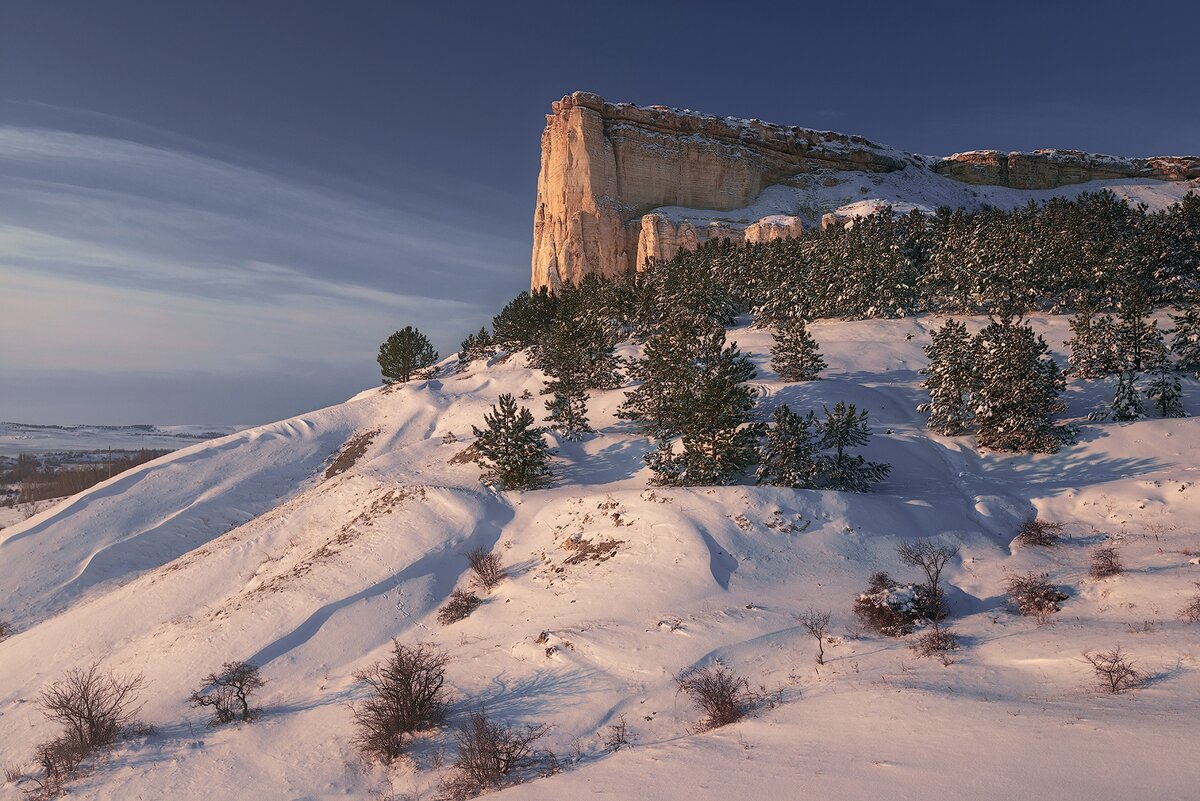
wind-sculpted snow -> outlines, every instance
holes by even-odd
[[[1112,381],[1071,382],[1068,416],[1081,424],[1080,441],[1050,456],[979,453],[971,438],[931,436],[916,409],[926,333],[941,317],[893,321],[817,322],[810,327],[830,365],[821,381],[782,383],[769,368],[770,332],[744,327],[729,333],[758,365],[762,416],[782,402],[801,412],[846,400],[868,410],[875,435],[864,455],[894,467],[877,492],[863,495],[766,487],[652,488],[640,457],[651,445],[615,416],[623,391],[593,392],[588,405],[598,435],[579,443],[556,442],[558,485],[528,494],[497,493],[478,484],[479,468],[459,457],[488,408],[506,391],[540,414],[542,377],[519,356],[457,372],[448,359],[435,379],[362,393],[345,404],[189,448],[132,471],[0,534],[0,614],[21,630],[0,645],[0,764],[32,767],[33,747],[54,734],[33,703],[39,690],[70,667],[93,661],[148,677],[142,716],[158,732],[126,743],[72,785],[72,798],[316,799],[410,793],[431,797],[455,746],[448,730],[417,739],[406,761],[388,770],[362,765],[351,745],[350,703],[363,693],[352,675],[381,658],[393,638],[436,643],[450,652],[451,726],[479,708],[504,721],[553,723],[544,745],[558,753],[565,771],[500,793],[500,798],[793,798],[1189,798],[1194,791],[1193,727],[1200,710],[1194,627],[1174,617],[1199,580],[1197,425],[1195,419],[1088,422],[1111,399]],[[948,666],[914,656],[904,642],[861,632],[849,607],[879,569],[907,582],[919,578],[895,556],[896,543],[922,537],[962,548],[946,570],[952,627],[964,644]],[[750,721],[696,735],[697,714],[673,677],[718,661],[748,678],[764,700]],[[210,730],[185,698],[221,662],[245,659],[263,668],[262,716],[252,724]],[[442,627],[435,616],[454,588],[469,585],[466,552],[477,545],[499,554],[509,575],[468,619]],[[1048,627],[1005,610],[1004,579],[1027,570],[1047,571],[1071,596]],[[1128,697],[1097,696],[1079,653],[1120,643],[1150,679]],[[1019,522],[1033,514],[1067,524],[1068,540],[1052,550],[1012,545]],[[1104,582],[1086,578],[1088,551],[1107,536],[1116,538],[1129,571]],[[810,606],[834,613],[823,667],[814,664],[815,645],[793,616]],[[607,727],[625,719],[635,747],[610,754],[600,746]],[[1064,318],[1034,319],[1061,358]],[[346,443],[378,431],[329,478],[325,470]],[[1187,380],[1184,404],[1200,415],[1198,384]],[[1140,769],[1127,775],[1112,769],[1117,755]],[[0,799],[19,797],[13,784],[0,786]]]

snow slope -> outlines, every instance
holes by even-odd
[[[907,213],[915,209],[930,214],[940,207],[975,209],[987,206],[1003,209],[1019,208],[1032,201],[1043,202],[1054,197],[1073,198],[1084,192],[1110,191],[1131,203],[1144,203],[1153,211],[1165,209],[1178,202],[1190,192],[1200,193],[1200,180],[1169,182],[1147,179],[1119,179],[1095,181],[1042,190],[1023,190],[1000,186],[966,184],[926,169],[911,168],[890,173],[834,172],[794,176],[790,183],[769,186],[747,207],[722,212],[675,206],[661,207],[652,211],[667,216],[676,226],[687,219],[698,227],[712,221],[743,225],[776,215],[801,216],[809,226],[817,224],[826,212],[845,218],[869,215],[882,206],[889,206],[898,213]]]
[[[437,642],[451,652],[452,722],[480,707],[503,720],[554,724],[544,744],[561,756],[564,772],[504,791],[506,798],[919,798],[1192,799],[1197,791],[1195,727],[1200,711],[1200,629],[1175,617],[1199,580],[1199,424],[1193,419],[1098,423],[1083,419],[1112,395],[1110,382],[1071,382],[1068,415],[1082,422],[1080,443],[1048,457],[980,454],[970,439],[930,436],[917,412],[921,348],[940,318],[820,323],[811,326],[831,366],[822,382],[784,384],[769,369],[770,332],[740,327],[730,334],[757,362],[762,411],[784,402],[801,410],[844,399],[869,409],[876,434],[867,456],[893,463],[893,475],[871,495],[751,487],[650,489],[641,459],[649,444],[614,416],[622,391],[593,393],[590,413],[601,434],[580,444],[560,443],[559,485],[541,492],[496,494],[480,486],[475,465],[456,458],[499,393],[531,391],[535,410],[543,377],[517,357],[455,373],[448,359],[436,379],[362,393],[344,404],[187,448],[110,480],[0,534],[0,615],[21,630],[0,645],[0,765],[30,765],[33,746],[54,732],[35,708],[36,693],[68,668],[94,660],[148,678],[141,715],[157,732],[125,743],[71,787],[72,797],[102,799],[332,799],[392,792],[430,798],[455,748],[449,730],[420,740],[410,759],[386,770],[355,758],[348,704],[362,694],[352,674],[382,657],[392,637]],[[915,579],[895,558],[896,543],[921,536],[959,544],[963,555],[947,569],[954,628],[965,643],[950,666],[914,656],[904,641],[862,635],[848,609],[876,569]],[[743,724],[694,735],[697,713],[673,685],[676,672],[719,660],[771,692],[774,704]],[[204,675],[235,658],[262,665],[264,717],[252,724],[211,730],[185,700]],[[477,544],[500,554],[510,575],[469,619],[444,628],[433,617],[453,588],[467,584],[464,552]],[[1005,611],[1001,588],[1007,573],[1045,569],[1072,595],[1054,622],[1044,627]],[[1119,643],[1150,677],[1145,687],[1123,696],[1098,695],[1080,653]],[[1071,541],[1041,552],[1010,545],[1017,524],[1033,512],[1068,524]],[[793,615],[811,605],[834,611],[835,633],[823,668]],[[1118,539],[1128,572],[1100,582],[1086,577],[1088,550],[1107,535]],[[609,755],[597,735],[624,716],[636,746]],[[345,443],[374,431],[369,447],[344,473],[326,470]],[[1060,353],[1067,322],[1048,316],[1033,321]],[[612,557],[569,561],[584,545],[617,541]],[[1184,403],[1200,415],[1200,388],[1189,380]],[[0,799],[20,797],[17,785],[0,785]]]

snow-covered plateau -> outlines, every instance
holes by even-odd
[[[1200,626],[1178,617],[1200,582],[1200,422],[1196,417],[1119,423],[1088,420],[1112,398],[1115,379],[1068,382],[1066,419],[1080,424],[1079,441],[1050,456],[979,452],[972,438],[932,435],[917,410],[927,334],[943,316],[811,324],[829,366],[819,382],[782,383],[769,368],[770,332],[743,326],[728,333],[757,364],[762,417],[781,402],[801,411],[846,399],[869,411],[874,434],[865,456],[892,464],[891,475],[870,494],[760,487],[651,488],[642,456],[652,445],[615,415],[623,390],[591,393],[590,416],[599,433],[581,443],[557,442],[556,486],[541,491],[497,493],[479,484],[479,468],[461,455],[499,393],[533,393],[524,404],[540,413],[544,378],[519,355],[459,370],[451,358],[430,379],[366,391],[340,405],[188,447],[116,477],[0,533],[0,616],[18,631],[0,644],[0,765],[32,773],[34,747],[58,732],[39,710],[38,693],[71,668],[92,663],[145,677],[140,716],[154,732],[122,741],[68,786],[68,798],[237,800],[433,797],[454,756],[454,726],[476,709],[507,722],[550,724],[541,746],[557,753],[562,772],[501,791],[498,799],[728,799],[1195,799],[1200,791]],[[366,691],[353,674],[384,658],[393,640],[436,643],[451,654],[447,678],[454,698],[446,728],[426,734],[391,767],[365,763],[354,750],[350,708]],[[850,608],[876,570],[910,582],[920,577],[897,559],[896,545],[921,537],[961,548],[946,570],[951,628],[963,643],[945,663],[916,656],[907,641],[863,632]],[[699,712],[675,687],[679,672],[719,661],[769,697],[743,722],[698,734]],[[235,659],[262,666],[261,718],[210,730],[187,698],[207,674]],[[435,615],[452,590],[469,582],[465,552],[478,545],[499,555],[509,575],[468,619],[443,627]],[[1045,626],[1006,608],[1005,577],[1042,570],[1070,597]],[[1082,653],[1119,645],[1146,678],[1139,688],[1117,695],[1102,693]],[[1066,525],[1062,545],[1038,549],[1012,543],[1019,524],[1034,514]],[[834,613],[823,666],[796,615],[811,606]],[[1100,581],[1088,576],[1090,551],[1106,540],[1117,544],[1126,572]],[[1036,316],[1031,321],[1065,365],[1066,317]],[[613,753],[602,745],[609,727],[624,718],[634,743]],[[1185,408],[1200,415],[1200,385],[1184,380]],[[357,460],[333,461],[350,441],[370,442]],[[0,783],[0,800],[21,798],[21,785]]]

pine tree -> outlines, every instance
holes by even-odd
[[[1117,421],[1130,421],[1139,419],[1145,416],[1143,404],[1135,385],[1136,373],[1131,371],[1124,371],[1120,374],[1111,408],[1112,418]]]
[[[638,421],[642,433],[661,439],[670,439],[680,432],[689,413],[690,398],[695,390],[696,364],[701,344],[718,333],[723,336],[723,328],[710,329],[708,333],[700,334],[688,325],[664,325],[646,341],[642,357],[630,365],[631,378],[640,383],[626,394],[625,400],[617,413],[618,418]]]
[[[792,382],[809,381],[819,379],[821,371],[828,366],[822,357],[816,342],[808,330],[805,321],[801,318],[792,318],[780,324],[777,328],[771,353],[771,364],[781,379]]]
[[[855,405],[839,401],[832,411],[825,407],[825,420],[816,424],[820,436],[819,447],[824,450],[832,449],[835,453],[821,455],[819,463],[821,483],[830,489],[853,492],[868,492],[873,484],[883,480],[890,472],[890,465],[884,463],[868,462],[860,455],[849,455],[846,449],[866,445],[870,439],[870,429],[867,423],[868,414],[866,410],[859,412]]]
[[[1019,325],[1010,320],[990,323],[976,338],[978,384],[969,404],[978,428],[978,444],[995,450],[1055,452],[1071,432],[1054,425],[1052,417],[1066,409],[1059,396],[1065,388],[1065,380],[1060,369],[1050,356],[1044,338],[1035,334],[1029,324]]]
[[[570,377],[552,379],[546,386],[552,397],[546,402],[547,416],[551,428],[561,433],[564,439],[571,441],[578,441],[594,431],[588,419],[587,393],[581,382]]]
[[[1171,418],[1186,417],[1187,413],[1182,405],[1182,390],[1181,383],[1177,375],[1172,371],[1170,362],[1163,357],[1156,367],[1152,380],[1146,388],[1145,393],[1148,398],[1153,400],[1156,408],[1162,416]]]
[[[972,418],[969,406],[970,396],[975,384],[974,359],[972,340],[963,323],[949,319],[943,327],[931,333],[931,343],[922,348],[929,359],[929,365],[920,371],[926,378],[923,386],[930,392],[930,401],[917,407],[919,412],[929,413],[928,427],[946,436],[957,436],[969,427]]]
[[[719,328],[692,345],[692,352],[674,373],[674,378],[688,391],[672,396],[669,427],[658,428],[656,436],[660,441],[659,450],[647,455],[646,461],[656,472],[654,483],[688,486],[710,485],[727,483],[751,464],[756,454],[757,427],[749,422],[754,405],[754,391],[744,383],[755,376],[755,368],[733,343],[724,347],[724,331]],[[681,440],[682,453],[663,446],[677,434]]]
[[[1067,343],[1070,348],[1069,365],[1074,376],[1085,379],[1099,378],[1111,374],[1117,367],[1115,332],[1112,320],[1109,316],[1097,317],[1090,306],[1085,305],[1080,307],[1069,323],[1073,336]]]
[[[555,453],[542,439],[546,429],[535,426],[533,414],[525,406],[519,409],[512,394],[501,394],[491,412],[484,415],[485,429],[472,426],[479,461],[484,470],[481,481],[497,485],[504,490],[528,490],[547,486],[552,476],[548,460]]]
[[[380,345],[377,360],[381,369],[383,384],[389,384],[409,381],[417,372],[434,364],[439,358],[428,338],[412,326],[407,326],[403,329],[395,332]]]
[[[757,483],[761,485],[783,486],[797,488],[816,488],[819,471],[819,447],[817,437],[817,418],[811,410],[805,417],[792,412],[786,404],[776,408],[773,414],[773,425],[767,429],[760,451],[760,462],[757,472]]]
[[[486,328],[481,326],[478,333],[468,335],[461,344],[458,359],[460,368],[464,368],[477,359],[488,359],[494,354],[495,348],[492,338]]]
[[[1178,360],[1176,369],[1182,372],[1200,372],[1200,304],[1193,303],[1185,307],[1177,314],[1170,315],[1174,325],[1172,331],[1173,335],[1170,347],[1171,354]]]
[[[1147,321],[1152,308],[1148,298],[1149,290],[1140,284],[1132,283],[1125,291],[1116,328],[1116,348],[1122,358],[1121,368],[1126,371],[1141,372],[1157,362],[1165,352],[1162,333],[1158,327],[1157,321]]]

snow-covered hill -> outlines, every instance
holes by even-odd
[[[503,798],[915,798],[1191,799],[1197,791],[1195,725],[1200,716],[1200,628],[1175,616],[1199,582],[1200,424],[1195,418],[1116,423],[1085,420],[1112,396],[1108,381],[1071,382],[1067,416],[1081,422],[1080,442],[1048,457],[979,454],[970,439],[930,436],[917,412],[922,345],[940,318],[812,324],[830,366],[823,381],[780,383],[769,368],[770,333],[743,327],[729,333],[758,364],[762,410],[784,403],[801,410],[844,399],[869,409],[875,434],[867,455],[893,464],[892,476],[870,495],[751,487],[650,489],[641,459],[649,444],[614,416],[623,392],[594,393],[589,407],[598,435],[580,444],[559,443],[558,486],[544,491],[496,494],[479,485],[476,465],[456,457],[500,392],[534,394],[525,404],[540,411],[542,376],[517,357],[456,372],[449,360],[434,379],[363,393],[343,404],[187,448],[128,472],[0,534],[0,615],[20,630],[0,645],[0,765],[31,767],[32,748],[55,731],[36,709],[37,692],[69,668],[100,658],[107,667],[146,674],[143,717],[157,732],[123,744],[71,787],[71,797],[103,799],[315,799],[432,793],[455,747],[449,730],[420,740],[409,759],[387,770],[356,758],[348,704],[363,695],[352,674],[383,657],[391,639],[435,642],[451,652],[452,723],[480,707],[502,720],[553,724],[544,745],[559,754],[565,771],[503,792]],[[948,666],[914,656],[904,641],[862,634],[849,610],[874,570],[916,579],[895,557],[896,543],[921,537],[962,545],[948,571],[953,626],[965,644]],[[692,734],[698,714],[675,689],[674,674],[718,659],[775,698],[751,720],[705,734]],[[252,724],[209,730],[186,698],[205,675],[231,659],[262,665],[264,716]],[[495,551],[511,574],[470,618],[448,627],[436,623],[435,611],[467,576],[465,552],[476,545]],[[1027,569],[1047,570],[1071,597],[1047,627],[1004,609],[1004,577]],[[1119,644],[1150,678],[1142,689],[1119,696],[1098,694],[1080,652]],[[1066,524],[1072,539],[1059,548],[1035,551],[1010,544],[1018,524],[1033,513]],[[810,606],[833,610],[836,636],[818,668],[812,642],[792,616]],[[1118,540],[1127,573],[1101,581],[1087,578],[1089,548],[1107,537]],[[597,734],[624,716],[636,741],[632,749],[606,753]],[[1033,320],[1061,356],[1065,318]],[[351,441],[369,442],[359,459],[332,460]],[[1200,387],[1188,381],[1184,404],[1200,415]],[[0,798],[20,797],[12,783],[0,786]]]

